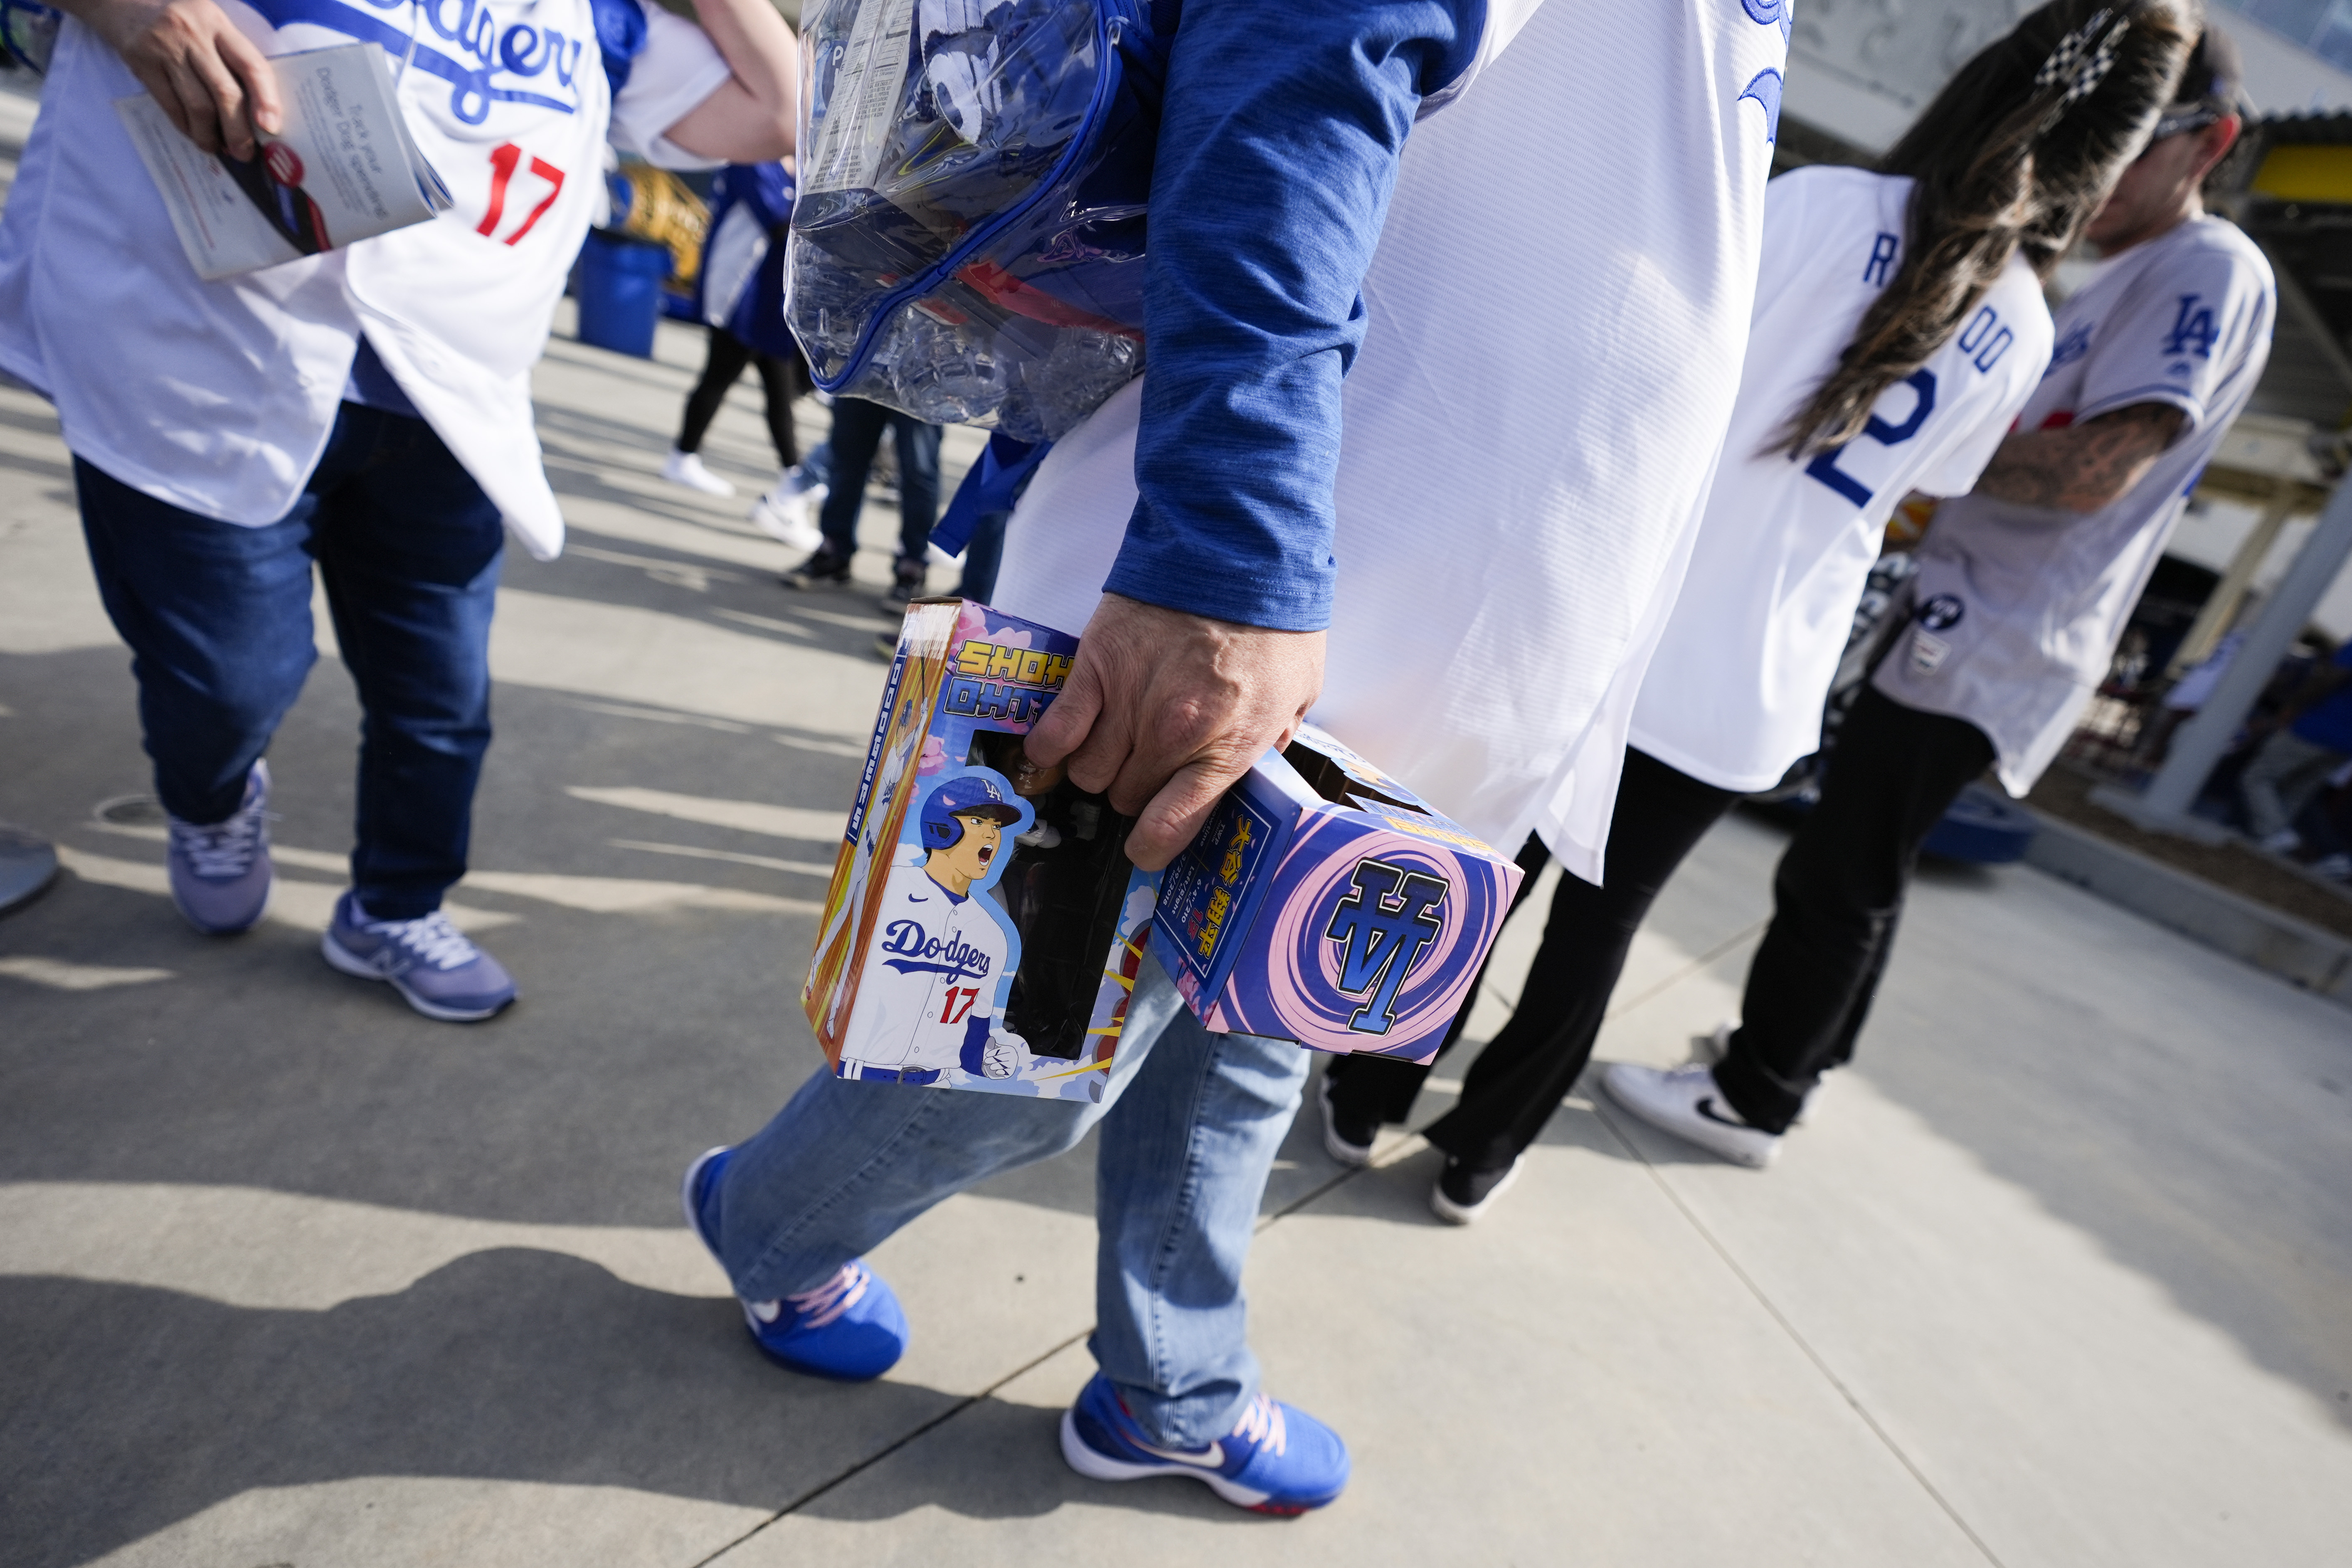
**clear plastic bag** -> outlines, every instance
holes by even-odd
[[[804,14],[800,185],[792,228],[787,318],[821,389],[883,404],[930,423],[975,424],[1027,443],[1056,439],[1141,370],[1144,220],[1165,55],[1175,7],[1165,0],[827,0]]]
[[[38,75],[45,75],[55,48],[63,14],[35,0],[0,0],[0,46]]]

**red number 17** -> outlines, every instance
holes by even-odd
[[[980,992],[978,987],[950,987],[946,990],[940,1023],[950,1025],[962,1021],[969,1014],[975,1004]]]
[[[493,173],[486,216],[478,226],[478,233],[490,237],[504,216],[509,186],[525,154],[521,147],[510,142],[502,144],[489,154]],[[551,189],[503,243],[512,247],[524,237],[557,199],[564,181],[563,172],[534,154],[530,157],[530,173],[549,183]]]

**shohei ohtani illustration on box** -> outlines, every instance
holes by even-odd
[[[1024,1041],[998,1027],[1022,943],[1012,919],[1000,902],[985,895],[1007,868],[1007,834],[1030,827],[1034,811],[1014,795],[1011,782],[991,769],[974,768],[947,773],[929,784],[919,809],[909,814],[913,842],[901,845],[883,887],[856,1007],[836,1068],[839,1076],[929,1084],[951,1071],[998,1080],[1014,1077],[1028,1053]]]
[[[1158,878],[1132,868],[1123,849],[1131,820],[1025,755],[1023,737],[1063,688],[1077,640],[966,601],[919,602],[908,615],[837,861],[803,1002],[820,1042],[841,1077],[920,1086],[1093,1100],[1102,1095],[1150,932]]]

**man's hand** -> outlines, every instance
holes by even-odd
[[[2134,489],[2181,432],[2187,418],[2180,407],[2168,403],[2137,403],[2068,426],[2011,435],[2003,440],[1975,486],[1975,492],[2003,500],[2086,514],[2102,510]]]
[[[112,47],[180,131],[203,151],[247,160],[255,153],[257,133],[276,133],[283,121],[276,75],[258,47],[241,33],[212,0],[55,0],[60,8],[87,25]]]
[[[1129,859],[1147,871],[1164,868],[1194,836],[1217,799],[1267,748],[1286,744],[1321,690],[1325,634],[1279,631],[1223,622],[1107,594],[1087,627],[1066,689],[1026,739],[1027,754],[1042,767],[1067,759],[1069,777],[1083,789],[1108,794],[1115,809],[1139,818],[1127,843]]]

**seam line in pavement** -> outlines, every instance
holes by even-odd
[[[1696,973],[1702,972],[1739,945],[1761,933],[1770,924],[1770,917],[1765,917],[1728,937],[1639,994],[1608,1008],[1604,1018],[1613,1018],[1640,1006]]]
[[[2004,1568],[2003,1563],[1879,1421],[1830,1366],[1668,1183],[1661,1171],[1619,1127],[1600,1096],[1593,1097],[1597,1118],[1623,1149],[1643,1166],[1664,1195],[1810,1363],[1962,1534],[1994,1568]]]
[[[707,1568],[776,1523],[985,1400],[1019,1377],[1087,1338],[1094,1331],[1091,1324],[981,1390],[962,1399],[786,1504],[783,1508],[691,1565]],[[1837,1378],[1659,1176],[1656,1170],[1602,1114],[1602,1123],[1666,1191],[1668,1198],[1779,1324],[1906,1468],[1995,1568],[2003,1565]],[[1263,1235],[1268,1228],[1355,1178],[1397,1163],[1423,1142],[1417,1132],[1407,1131],[1361,1167],[1344,1169],[1256,1221],[1253,1235]],[[1702,970],[1769,923],[1760,920],[1721,942],[1623,1005],[1630,1009],[1668,988],[1693,971]]]
[[[964,1397],[840,1472],[800,1495],[771,1516],[692,1564],[690,1568],[707,1568],[767,1529],[991,1396],[1003,1387],[1091,1335],[1092,1324],[1051,1347],[973,1394]]]

